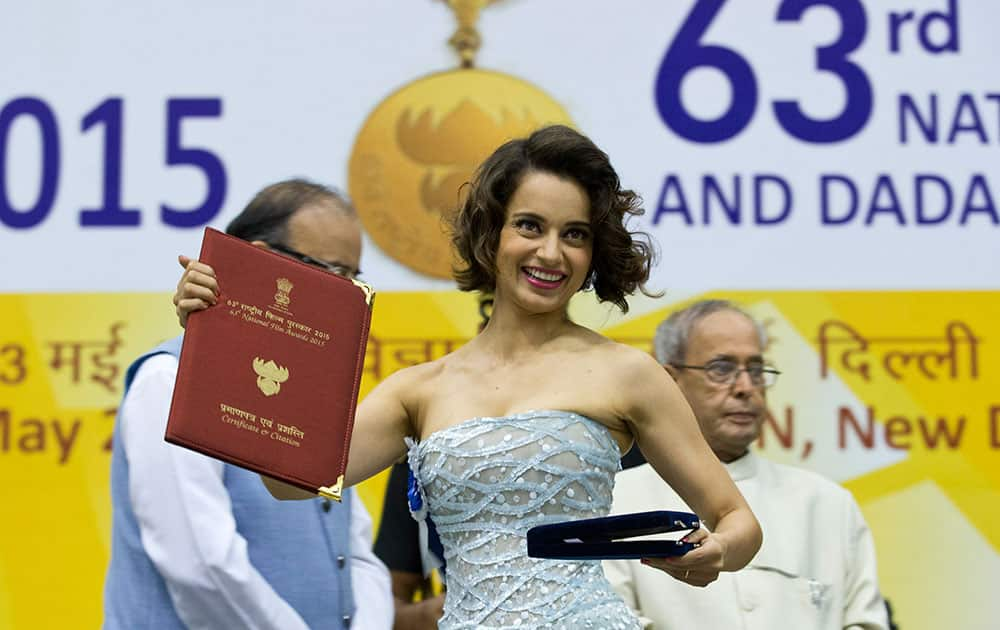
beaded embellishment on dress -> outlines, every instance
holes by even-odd
[[[538,410],[502,417],[477,417],[435,433],[419,444],[410,441],[409,462],[444,547],[448,589],[440,630],[518,628],[558,628],[614,630],[637,630],[642,626],[606,581],[599,561],[571,561],[528,558],[525,533],[535,525],[606,515],[610,508],[614,477],[619,467],[620,450],[606,426],[573,412]]]

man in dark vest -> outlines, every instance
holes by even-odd
[[[371,552],[371,519],[353,489],[340,505],[325,499],[282,503],[271,498],[256,474],[163,442],[163,438],[176,372],[181,340],[178,336],[139,358],[126,372],[126,391],[115,427],[111,476],[113,516],[111,559],[105,586],[105,629],[114,630],[193,628],[218,629],[333,629],[378,630],[392,628],[393,602],[387,569]],[[303,180],[289,180],[265,187],[227,227],[226,233],[343,276],[356,277],[361,251],[360,226],[352,205],[335,191]]]

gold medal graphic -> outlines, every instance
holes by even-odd
[[[462,186],[470,180],[476,166],[506,140],[525,136],[547,123],[573,125],[564,108],[535,85],[506,74],[474,68],[475,55],[481,41],[475,27],[479,12],[492,0],[446,0],[458,18],[459,28],[449,42],[460,55],[462,67],[419,78],[391,94],[373,110],[357,135],[349,163],[348,189],[366,230],[380,249],[411,269],[434,277],[451,278],[453,258],[444,220],[458,207]]]

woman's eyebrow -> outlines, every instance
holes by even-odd
[[[529,218],[544,222],[544,220],[541,216],[529,211],[516,211],[511,214],[511,218]]]

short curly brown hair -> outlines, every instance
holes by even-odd
[[[586,191],[590,202],[590,221],[593,234],[593,257],[585,286],[592,286],[600,301],[613,302],[623,313],[628,311],[626,296],[643,289],[649,276],[655,255],[650,237],[646,233],[629,231],[626,224],[628,218],[642,214],[641,199],[634,191],[623,189],[607,155],[585,136],[567,126],[555,125],[539,129],[527,137],[506,142],[480,165],[476,172],[465,200],[451,220],[452,243],[460,261],[454,272],[459,288],[468,291],[492,292],[496,284],[496,255],[509,201],[527,172],[545,172],[575,181]]]

